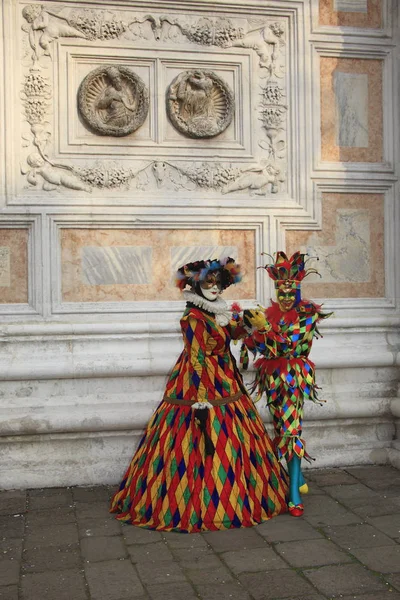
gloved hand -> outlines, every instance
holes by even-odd
[[[267,331],[271,328],[266,318],[263,310],[259,309],[245,309],[243,313],[243,318],[244,324],[248,327],[250,327],[259,331]]]

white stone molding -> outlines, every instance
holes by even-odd
[[[377,44],[371,45],[326,41],[312,42],[313,84],[313,108],[314,112],[313,125],[313,174],[319,176],[329,176],[346,178],[359,177],[361,172],[363,177],[370,179],[389,180],[397,180],[394,176],[394,150],[396,138],[393,125],[396,119],[395,113],[397,102],[394,97],[393,84],[395,73],[395,67],[392,47]],[[383,159],[382,163],[364,162],[337,162],[321,161],[321,126],[319,62],[321,57],[347,58],[356,59],[380,59],[383,63],[382,109],[383,125]]]
[[[20,13],[25,4],[6,2],[5,21],[23,28],[19,37],[6,40],[7,88],[18,89],[28,74],[40,66],[40,75],[49,87],[41,98],[14,98],[7,103],[7,120],[14,123],[6,145],[14,145],[16,152],[8,153],[6,205],[98,205],[131,203],[140,205],[157,199],[163,203],[165,195],[162,179],[150,176],[160,167],[155,158],[162,163],[168,161],[175,172],[187,173],[189,165],[181,162],[192,142],[177,137],[172,146],[163,141],[160,126],[166,121],[165,108],[161,100],[171,76],[165,79],[163,72],[166,68],[182,70],[193,67],[231,70],[236,89],[235,129],[237,137],[237,148],[223,139],[202,146],[194,144],[192,150],[203,149],[194,159],[212,164],[211,158],[219,155],[214,168],[224,171],[225,186],[197,186],[189,196],[174,180],[171,190],[194,206],[203,204],[205,194],[212,203],[247,205],[249,194],[262,195],[254,200],[261,206],[295,206],[310,198],[308,182],[310,116],[303,100],[308,94],[309,79],[306,66],[308,58],[308,1],[289,2],[283,1],[262,6],[258,3],[214,2],[212,20],[220,16],[237,28],[243,27],[243,36],[223,43],[213,41],[209,44],[194,43],[182,25],[185,19],[191,26],[204,15],[209,16],[207,2],[187,2],[187,11],[181,14],[179,2],[165,18],[166,2],[160,2],[144,6],[142,2],[113,4],[115,43],[106,45],[100,34],[80,29],[79,12],[96,15],[103,3],[88,2],[79,7],[67,2],[44,3],[41,10],[55,26],[64,18],[68,30],[59,32],[58,38],[32,26],[36,13]],[[76,91],[82,76],[76,72],[77,65],[97,66],[101,64],[115,64],[119,62],[135,67],[135,61],[149,71],[150,82],[154,93],[149,144],[139,137],[135,147],[140,149],[141,160],[133,159],[132,152],[127,153],[127,140],[114,140],[111,146],[103,140],[96,140],[99,156],[96,164],[96,147],[92,138],[82,139],[76,135],[80,126],[76,114]],[[283,95],[278,120],[270,121],[278,109],[259,105],[260,86],[270,82],[282,85]],[[16,132],[21,129],[20,116],[16,109],[21,102],[29,106],[28,127],[22,128],[24,143],[30,147],[22,151],[16,147]],[[148,28],[148,38],[127,39],[128,14],[133,20]],[[115,187],[91,185],[95,175],[89,169],[99,170],[101,179],[109,181],[110,168],[120,184]],[[163,22],[180,30],[185,42],[180,45],[164,34]],[[106,152],[121,156],[119,174],[99,157]],[[139,181],[139,191],[129,189],[136,173],[150,167],[145,185]],[[271,63],[265,64],[262,46],[273,48]],[[23,58],[19,69],[11,68],[22,47]],[[236,187],[229,183],[235,176],[241,178]],[[177,50],[182,48],[186,57],[177,59]],[[261,117],[268,128],[264,131],[258,122]],[[252,31],[261,39],[255,43]],[[36,37],[32,43],[30,35],[33,31]],[[137,58],[132,61],[132,50]]]
[[[33,317],[42,313],[42,300],[43,274],[41,261],[42,251],[42,221],[40,215],[32,215],[4,214],[0,213],[0,240],[1,238],[1,229],[17,229],[26,228],[28,232],[27,265],[28,289],[28,302],[24,303],[6,304],[0,303],[0,314],[3,318],[29,315]]]

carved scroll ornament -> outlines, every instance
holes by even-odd
[[[97,134],[118,137],[125,136],[137,130],[144,122],[147,116],[149,107],[149,96],[147,88],[138,75],[125,66],[110,66],[108,67],[100,67],[90,72],[81,83],[78,94],[78,107],[80,115],[87,126]]]
[[[206,70],[193,70],[180,73],[169,86],[167,93],[167,112],[172,123],[178,131],[190,137],[197,138],[211,138],[223,132],[231,122],[234,110],[234,97],[226,82],[213,72]]]

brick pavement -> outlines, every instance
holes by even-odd
[[[324,600],[336,598],[343,600],[400,600],[400,472],[388,466],[372,466],[308,471],[310,494],[305,497],[305,516],[297,519],[284,514],[255,528],[187,535],[174,533],[164,534],[120,524],[108,513],[108,500],[114,489],[109,486],[63,488],[0,492],[0,600]]]

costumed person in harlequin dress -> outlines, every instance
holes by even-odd
[[[116,512],[118,520],[135,525],[163,531],[195,532],[253,526],[287,510],[287,476],[275,454],[272,443],[245,387],[230,349],[230,339],[248,335],[237,312],[233,314],[220,296],[223,290],[241,279],[240,268],[231,257],[219,260],[198,261],[181,267],[177,274],[177,285],[183,292],[187,305],[180,322],[183,338],[184,348],[169,377],[163,399],[149,423],[137,450],[111,503],[111,512]]]
[[[286,459],[290,478],[289,493],[289,513],[297,517],[303,514],[304,508],[300,493],[307,493],[308,489],[301,471],[301,458],[310,460],[302,434],[303,409],[305,399],[319,403],[315,381],[315,365],[309,358],[314,336],[318,333],[317,325],[320,320],[329,317],[332,313],[325,314],[321,312],[321,307],[308,300],[301,300],[301,282],[309,273],[317,273],[316,269],[305,269],[305,255],[298,252],[288,259],[284,252],[277,252],[275,262],[264,267],[275,283],[277,302],[272,302],[272,306],[267,309],[244,311],[244,320],[254,328],[253,334],[245,339],[242,348],[242,363],[246,366],[248,348],[258,357],[255,362],[256,378],[251,392],[257,390],[256,402],[266,393],[268,407],[272,415],[275,433],[274,443],[278,457]]]

